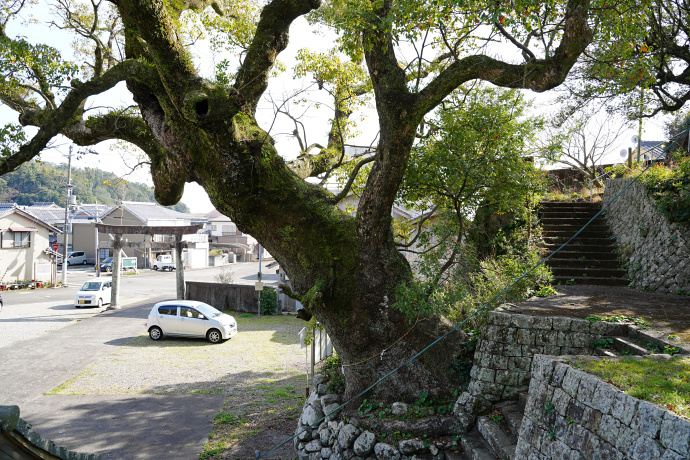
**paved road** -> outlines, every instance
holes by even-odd
[[[145,321],[153,303],[175,296],[175,273],[143,272],[141,276],[123,276],[122,310],[110,311],[96,308],[76,310],[71,302],[77,289],[93,272],[70,270],[70,287],[57,289],[9,292],[3,293],[5,307],[0,315],[0,405],[19,405],[22,419],[32,424],[35,431],[60,445],[76,451],[101,454],[104,459],[197,459],[212,428],[213,418],[223,405],[223,394],[171,395],[49,395],[44,394],[57,387],[145,332]],[[229,265],[236,273],[235,282],[249,284],[255,282],[258,263]],[[220,268],[186,271],[186,280],[212,280]],[[277,275],[264,276],[264,282],[277,283]]]

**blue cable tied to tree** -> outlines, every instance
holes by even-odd
[[[669,142],[667,147],[662,150],[639,174],[614,197],[608,202],[602,206],[601,210],[577,231],[571,238],[550,254],[524,273],[511,284],[464,320],[458,324],[399,366],[382,377],[370,386],[335,409],[330,412],[310,426],[295,434],[279,444],[264,454],[256,458],[260,459],[264,458],[268,455],[294,439],[308,429],[316,428],[329,416],[336,413],[353,401],[358,399],[366,394],[379,384],[399,370],[416,359],[421,355],[452,333],[501,297],[523,279],[550,259],[565,247],[596,219],[631,186],[670,149],[672,142]],[[674,137],[671,141],[690,132],[690,127]],[[664,142],[660,143],[651,148],[652,151],[657,150]]]

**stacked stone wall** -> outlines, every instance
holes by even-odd
[[[690,459],[690,422],[660,407],[634,398],[592,375],[570,367],[568,358],[539,355],[534,357],[532,367],[532,376],[525,413],[519,433],[515,459],[552,459],[557,458],[583,460],[597,458],[613,460],[638,459]]]
[[[661,293],[690,294],[690,229],[683,225],[670,223],[657,209],[656,201],[650,197],[643,185],[636,183],[629,188],[613,203],[606,209],[606,219],[616,239],[622,259],[627,261],[628,276],[632,287]],[[607,203],[628,185],[633,179],[608,179],[602,202]]]
[[[467,391],[462,393],[455,406],[455,412],[458,417],[467,418],[466,424],[471,424],[473,415],[487,413],[496,402],[518,398],[519,393],[526,391],[531,380],[530,369],[535,354],[564,355],[592,355],[594,350],[591,346],[592,342],[607,337],[628,335],[628,325],[601,322],[597,322],[565,317],[551,317],[533,316],[511,313],[498,309],[487,315],[488,323],[486,333],[480,341],[474,357],[474,364],[470,374],[471,380]]]

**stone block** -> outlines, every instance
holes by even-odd
[[[523,372],[515,371],[515,373],[517,380],[517,385],[522,387],[527,386],[529,385],[531,381],[531,377],[532,377],[530,372]]]
[[[531,357],[537,354],[545,354],[544,351],[544,347],[542,346],[530,345],[522,345],[521,350],[521,356],[527,357]]]
[[[598,431],[602,416],[602,414],[600,411],[587,407],[585,407],[582,418],[581,425],[587,430],[594,433]]]
[[[542,345],[559,345],[559,331],[547,330],[536,331],[535,336],[535,345],[539,346]]]
[[[553,393],[552,402],[556,411],[561,415],[564,416],[566,415],[568,407],[572,399],[571,397],[560,388],[555,388]]]
[[[482,340],[479,345],[479,350],[484,353],[501,355],[504,354],[504,344],[498,342]]]
[[[645,401],[640,401],[637,406],[637,410],[630,423],[630,428],[652,439],[658,438],[659,433],[663,419],[664,411],[656,406]]]
[[[495,383],[505,385],[511,385],[513,386],[517,385],[517,376],[515,373],[508,370],[503,370],[499,371],[495,371],[495,374],[493,375]]]
[[[486,353],[478,351],[476,351],[474,355],[474,360],[473,362],[474,366],[485,367],[491,367],[490,364],[490,360],[493,355]]]
[[[508,357],[507,360],[507,369],[513,371],[518,371],[529,372],[531,367],[532,361],[532,357]]]
[[[573,399],[571,399],[566,410],[565,417],[567,423],[570,419],[571,421],[578,426],[582,423],[583,416],[585,411],[585,406]]]
[[[532,360],[531,371],[533,378],[541,380],[548,380],[552,376],[553,372],[556,362],[550,357],[542,355],[535,355]]]
[[[511,326],[522,329],[532,329],[535,321],[535,317],[526,315],[518,314],[512,314],[511,317]]]
[[[343,426],[338,434],[338,445],[343,449],[347,449],[351,448],[354,442],[357,438],[360,432],[354,425],[348,423]]]
[[[572,319],[571,324],[571,331],[576,332],[589,332],[591,323],[590,322],[586,320],[576,319]]]
[[[470,376],[471,378],[486,382],[494,382],[495,380],[496,371],[492,369],[485,368],[481,368],[476,366],[473,366],[470,372]]]
[[[598,321],[591,324],[590,329],[590,333],[603,336],[626,336],[628,332],[628,326],[624,324],[620,324],[601,321]]]
[[[373,452],[373,450],[376,440],[376,435],[369,431],[365,431],[358,436],[353,445],[353,450],[355,454],[361,457],[366,457]]]
[[[507,386],[505,387],[501,396],[501,401],[517,400],[520,394],[526,390],[526,386],[520,385],[518,386]]]
[[[548,316],[535,316],[534,318],[533,327],[536,329],[551,330],[552,328],[552,317]]]
[[[503,355],[509,357],[518,357],[523,356],[522,348],[523,347],[518,344],[505,344],[503,350]]]
[[[550,384],[555,387],[561,387],[564,378],[567,372],[570,367],[567,363],[560,362],[555,365]]]
[[[660,440],[663,445],[681,455],[685,455],[685,458],[690,458],[690,422],[674,415],[666,411],[663,417],[660,433]]]
[[[395,446],[385,443],[377,443],[374,448],[374,452],[377,460],[401,460],[401,454]]]
[[[589,405],[592,398],[598,382],[598,379],[592,375],[581,373],[579,386],[577,392],[577,400],[586,405]]]
[[[468,387],[468,391],[473,395],[483,395],[487,399],[494,401],[498,401],[503,390],[503,386],[495,383],[474,380],[470,383]]]
[[[510,326],[512,323],[511,317],[514,316],[508,313],[492,311],[487,316],[488,323],[491,324],[501,326]]]
[[[599,436],[608,443],[612,445],[615,445],[620,431],[622,426],[621,422],[616,419],[610,415],[603,415],[599,423],[598,429],[594,430],[594,433]]]
[[[592,334],[581,332],[575,332],[565,336],[563,345],[566,347],[573,348],[581,348],[590,347],[590,345],[596,338]]]
[[[516,336],[516,340],[518,344],[525,345],[535,345],[535,331],[527,329],[517,329]]]
[[[509,358],[508,356],[492,355],[489,361],[489,365],[487,367],[498,370],[504,370],[509,368],[508,366]]]
[[[616,389],[607,383],[599,380],[595,392],[590,402],[590,406],[598,410],[604,414],[609,414],[614,401],[619,390]]]
[[[558,345],[545,345],[543,348],[543,353],[547,355],[554,356],[558,356],[562,355],[562,349],[563,348]]]
[[[571,324],[573,319],[565,317],[552,317],[552,328],[557,331],[571,331]]]
[[[662,452],[657,442],[653,439],[646,436],[639,436],[634,443],[629,451],[623,453],[631,460],[651,460],[660,459],[662,455]]]
[[[611,415],[620,421],[625,425],[630,425],[631,422],[637,410],[638,400],[627,394],[619,391],[616,394],[610,410]]]

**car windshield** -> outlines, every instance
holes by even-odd
[[[113,258],[111,257],[109,257],[105,259],[101,262],[104,263],[108,263],[112,262]]]
[[[195,308],[207,317],[211,318],[214,317],[221,315],[222,313],[213,307],[207,304],[203,303],[199,304],[194,307]]]
[[[99,282],[87,282],[82,286],[81,291],[97,291],[101,289],[101,283]]]

